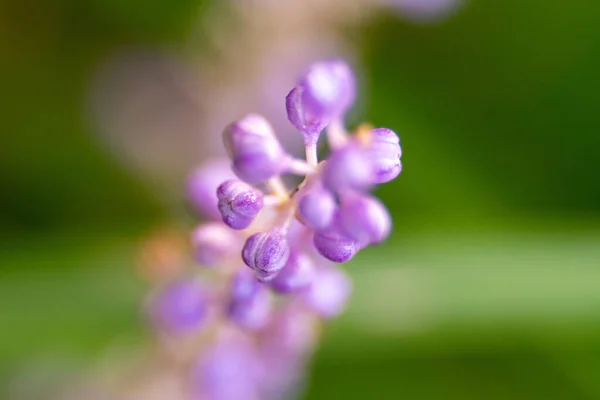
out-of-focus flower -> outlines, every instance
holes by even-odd
[[[271,309],[271,304],[268,292],[266,287],[254,277],[252,273],[246,269],[242,269],[236,274],[232,280],[229,294],[228,313],[229,318],[243,328],[254,330],[262,328],[268,322]]]
[[[365,191],[378,182],[391,180],[400,172],[394,169],[400,162],[399,138],[389,129],[361,130],[353,136],[344,127],[344,118],[354,96],[353,75],[341,60],[316,63],[299,83],[308,87],[312,94],[287,109],[288,113],[303,112],[312,101],[310,117],[320,120],[307,130],[305,125],[297,125],[301,135],[311,135],[305,142],[306,160],[297,159],[284,152],[272,128],[263,117],[251,114],[230,125],[224,132],[224,141],[233,162],[232,167],[245,181],[226,179],[214,192],[223,220],[206,222],[195,228],[191,236],[195,258],[200,264],[212,267],[194,270],[209,275],[203,282],[188,279],[166,286],[153,297],[150,308],[152,319],[159,330],[168,332],[177,348],[177,333],[196,332],[200,341],[182,340],[179,358],[192,362],[190,389],[195,398],[220,400],[237,399],[276,399],[289,396],[303,376],[304,365],[314,346],[315,330],[319,322],[337,316],[344,310],[352,289],[352,283],[344,270],[334,264],[347,262],[362,248],[385,241],[391,230],[391,219],[384,205]],[[330,156],[321,161],[317,158],[316,145],[321,135],[329,141]],[[304,180],[294,189],[287,188],[282,179],[283,172],[304,175]],[[312,82],[307,83],[307,76],[322,68],[333,69]],[[340,84],[341,75],[344,89],[321,94]],[[356,159],[364,171],[356,170]],[[248,156],[252,162],[239,162]]]
[[[208,315],[209,303],[209,299],[208,290],[198,281],[191,279],[185,279],[169,284],[156,294],[151,301],[149,313],[157,329],[168,334],[177,335],[177,334],[188,333],[199,330],[206,321]]]
[[[216,222],[212,222],[198,227],[192,232],[191,239],[196,261],[205,266],[216,266],[228,259],[231,255],[235,254],[235,245],[239,240],[236,235],[225,226]]]

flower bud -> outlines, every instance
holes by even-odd
[[[236,254],[235,248],[239,245],[240,240],[234,231],[231,230],[221,223],[216,222],[212,222],[207,224],[201,225],[192,232],[191,239],[194,250],[195,258],[199,263],[210,266],[214,266],[219,264],[229,257]]]
[[[352,289],[351,281],[345,272],[338,268],[321,268],[318,274],[313,281],[308,289],[302,293],[304,301],[313,309],[322,316],[326,318],[331,318],[336,316],[342,312],[345,307]]]
[[[221,216],[217,207],[217,198],[215,194],[217,187],[226,180],[234,178],[235,176],[232,170],[230,161],[225,158],[216,158],[205,161],[189,175],[187,181],[187,198],[193,210],[205,217],[214,220],[220,220]]]
[[[373,164],[366,150],[353,143],[351,143],[333,152],[325,165],[323,179],[325,186],[329,189],[335,192],[342,192],[346,190],[364,190],[369,188],[374,182]]]
[[[216,193],[218,200],[218,208],[221,214],[223,222],[230,227],[238,230],[247,228],[262,209],[263,203],[263,195],[261,191],[239,180],[227,180],[218,187]]]
[[[223,134],[224,144],[233,163],[233,170],[239,178],[251,184],[261,183],[285,171],[288,165],[289,156],[282,148],[274,133],[273,129],[266,119],[256,114],[248,114],[243,118],[227,127]]]
[[[313,229],[322,229],[328,226],[332,221],[336,208],[336,204],[335,199],[331,192],[321,187],[317,187],[310,190],[302,196],[298,204],[298,215],[301,221]]]
[[[335,222],[333,225],[326,229],[315,232],[313,239],[313,243],[317,251],[324,257],[333,262],[342,263],[349,261],[358,251],[360,247],[359,243],[343,234]]]
[[[374,182],[378,184],[388,182],[394,179],[400,174],[402,167],[400,159],[402,155],[399,138],[392,130],[385,128],[378,128],[370,131],[369,134],[370,141],[369,150],[370,157],[373,164],[374,176]]]
[[[279,228],[274,228],[269,231],[256,233],[248,238],[242,250],[242,257],[245,264],[257,271],[268,274],[278,272],[282,269],[288,260],[290,251],[288,242],[286,236],[287,232],[283,229]]]
[[[292,252],[286,264],[279,274],[275,278],[271,283],[272,288],[279,293],[291,293],[302,289],[308,286],[312,280],[315,272],[315,267],[313,261],[306,254],[298,252]]]
[[[228,308],[228,314],[232,320],[242,327],[252,330],[259,329],[267,323],[270,315],[271,305],[269,296],[265,286],[256,280],[252,272],[246,269],[241,269],[234,277],[231,284],[231,296]]]
[[[198,282],[190,279],[172,283],[164,288],[155,297],[151,299],[149,312],[151,318],[160,330],[170,334],[181,334],[195,331],[202,327],[208,315],[208,309],[209,297],[205,288]]]
[[[375,198],[370,196],[362,195],[350,195],[343,199],[340,208],[338,220],[341,231],[348,237],[365,246],[371,244],[377,244],[382,242],[389,236],[391,228],[391,217],[385,205]]]
[[[303,77],[299,80],[297,86],[286,96],[286,107],[289,119],[293,126],[305,135],[305,144],[316,143],[320,133],[333,119],[340,118],[353,103],[355,96],[355,78],[349,66],[341,60],[330,60],[314,63]]]

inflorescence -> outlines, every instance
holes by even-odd
[[[303,367],[314,346],[319,320],[336,317],[344,308],[351,290],[351,279],[335,264],[348,262],[360,249],[383,242],[391,232],[391,219],[386,207],[368,192],[376,185],[391,181],[401,173],[401,149],[398,136],[390,129],[361,127],[351,136],[344,127],[343,118],[355,100],[355,78],[349,66],[339,59],[314,63],[286,97],[288,119],[304,136],[306,160],[296,159],[282,148],[269,122],[259,115],[249,114],[224,129],[223,138],[230,161],[210,160],[192,173],[188,182],[188,193],[192,206],[208,220],[193,231],[191,237],[195,259],[204,272],[169,283],[151,298],[149,312],[160,336],[173,346],[183,348],[182,363],[189,374],[190,397],[194,399],[226,400],[279,398],[293,390],[302,376]],[[318,158],[318,142],[323,131],[328,141],[329,157],[321,162]],[[291,191],[282,180],[283,173],[304,176],[300,184]]]

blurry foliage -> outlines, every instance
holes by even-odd
[[[70,229],[87,230],[146,225],[163,213],[149,188],[122,165],[117,164],[90,124],[87,114],[87,85],[95,67],[119,46],[168,44],[182,39],[191,22],[199,13],[201,4],[197,1],[166,2],[162,0],[125,2],[119,1],[63,1],[57,2],[29,1],[7,1],[0,16],[0,59],[8,61],[0,65],[0,84],[3,94],[0,100],[2,112],[2,135],[0,151],[0,231],[9,234]]]
[[[600,81],[596,78],[600,65],[599,30],[600,6],[565,7],[564,3],[556,1],[540,4],[513,0],[500,2],[472,2],[447,23],[434,27],[415,27],[390,19],[370,27],[363,48],[372,90],[369,115],[376,125],[392,126],[399,131],[404,147],[404,175],[392,185],[381,188],[388,202],[399,208],[426,213],[446,213],[451,210],[509,213],[514,211],[544,214],[553,213],[597,213],[600,209],[600,186],[591,183],[597,181],[594,165],[600,161],[600,117],[595,109],[600,97]]]

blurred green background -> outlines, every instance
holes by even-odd
[[[416,25],[389,13],[348,31],[358,49],[369,91],[360,119],[395,129],[402,138],[404,170],[400,178],[378,190],[395,217],[395,232],[386,245],[363,253],[347,267],[355,277],[355,295],[347,314],[326,329],[322,348],[315,359],[305,398],[454,399],[600,399],[600,181],[597,175],[600,158],[600,5],[590,2],[504,0],[500,2],[470,1],[448,21],[435,25]],[[86,116],[85,100],[91,72],[112,52],[127,45],[161,46],[178,51],[203,5],[198,1],[4,0],[0,5],[0,127],[0,389],[2,399],[26,381],[32,391],[59,370],[88,365],[116,343],[142,341],[144,330],[138,310],[145,288],[133,271],[135,247],[146,232],[181,213],[164,204],[153,185],[118,160],[96,135]]]

